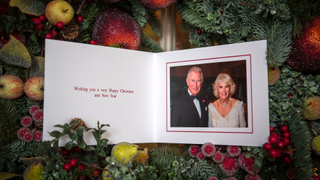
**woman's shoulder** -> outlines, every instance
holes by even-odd
[[[217,100],[213,102],[208,105],[209,108],[213,108],[217,107],[218,103],[218,100]]]

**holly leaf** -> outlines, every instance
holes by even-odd
[[[0,49],[0,59],[8,64],[28,68],[30,67],[32,63],[31,61],[31,57],[28,50],[27,49],[21,42],[14,37],[15,36],[10,35],[10,41]]]
[[[20,11],[26,14],[30,14],[32,15],[39,16],[43,14],[44,14],[45,9],[45,5],[42,1],[36,0],[10,0],[9,6],[13,7],[17,7],[21,10]]]
[[[40,76],[44,77],[44,65],[45,61],[44,57],[38,56],[37,56],[33,58],[31,68],[30,66],[30,70],[29,77]]]

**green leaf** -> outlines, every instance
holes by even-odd
[[[70,132],[70,128],[68,124],[67,123],[63,125],[64,133],[67,134]]]
[[[62,135],[61,134],[59,131],[55,130],[56,131],[53,131],[49,133],[50,135],[51,136],[57,138],[58,138]]]
[[[72,120],[69,124],[69,127],[71,127],[79,123],[80,122],[76,120]]]
[[[254,169],[255,170],[257,170],[261,168],[262,166],[262,164],[263,158],[255,158]]]
[[[44,65],[45,61],[44,57],[39,56],[35,56],[32,61],[32,66],[31,64],[30,70],[29,77],[40,76],[44,77]]]
[[[45,6],[44,2],[43,1],[35,0],[10,0],[9,6],[10,5],[12,7],[18,7],[22,13],[29,14],[39,16],[43,14],[44,14]]]
[[[60,160],[58,159],[62,158],[62,155],[60,154],[53,154],[51,155],[53,160]]]
[[[101,127],[108,126],[106,127],[110,127],[110,125],[108,124],[101,124]]]
[[[101,141],[100,145],[104,147],[107,147],[108,146],[107,142],[108,144],[108,139],[101,139]]]
[[[52,126],[55,127],[63,128],[63,126],[59,124]]]
[[[106,155],[105,151],[103,149],[97,154],[100,156],[105,157]]]
[[[87,151],[94,151],[96,149],[92,146],[88,146],[87,149]]]
[[[100,138],[99,135],[98,131],[93,131],[92,133],[96,141],[98,142]]]
[[[79,127],[76,129],[76,134],[77,132],[78,136],[82,136],[85,129],[84,127]]]
[[[66,143],[65,146],[66,150],[70,150],[72,148],[73,142],[74,141],[70,141]],[[79,145],[79,147],[80,147],[80,146]]]
[[[19,66],[23,67],[28,68],[30,67],[32,63],[30,54],[26,47],[18,40],[14,37],[15,36],[10,35],[10,41],[1,48],[3,49],[0,49],[0,59],[5,62],[11,65]]]
[[[48,169],[50,171],[54,171],[55,169],[55,167],[54,163],[50,162],[52,161],[47,161],[46,164],[46,169]]]
[[[86,146],[84,142],[85,141],[82,141],[78,142],[78,144],[79,148],[84,149],[85,149]]]
[[[72,141],[77,141],[78,139],[78,137],[76,133],[72,132],[71,133],[70,131],[69,136]]]

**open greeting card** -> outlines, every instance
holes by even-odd
[[[222,145],[235,145],[260,146],[268,140],[269,132],[268,89],[266,51],[266,40],[226,45],[159,53],[152,53],[93,45],[74,43],[52,40],[46,40],[45,81],[43,140],[52,140],[48,132],[58,129],[53,125],[69,123],[73,118],[78,117],[85,121],[86,125],[93,128],[97,127],[97,120],[102,124],[107,124],[111,126],[104,128],[108,131],[102,135],[109,140],[109,144],[113,144],[124,141],[134,143],[147,143],[151,142],[168,143],[202,144],[206,142]],[[202,69],[204,80],[199,93],[203,98],[202,103],[209,105],[218,99],[213,94],[212,84],[220,73],[226,73],[232,78],[235,84],[235,91],[232,97],[241,102],[245,124],[245,127],[173,127],[171,121],[172,104],[181,94],[187,91],[188,87],[186,83],[187,72],[193,65]],[[83,137],[89,146],[96,143],[90,132]],[[65,139],[60,141],[62,145],[69,140]]]

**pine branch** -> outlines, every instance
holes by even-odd
[[[297,149],[295,150],[293,155],[294,159],[294,165],[296,172],[296,174],[295,179],[299,180],[303,180],[313,175],[313,169],[311,160],[310,143],[312,139],[312,137],[307,124],[306,122],[301,120],[302,119],[300,114],[292,114],[292,119],[288,122],[292,141]]]
[[[16,107],[11,100],[0,98],[0,143],[5,144],[12,142],[17,139],[17,137],[16,133],[20,126],[20,121],[21,117],[20,113],[16,108]]]
[[[161,36],[162,35],[162,31],[159,19],[158,20],[155,14],[155,12],[150,12],[149,15],[149,17],[147,21],[152,28],[152,29],[155,33],[157,36]]]
[[[148,14],[146,8],[137,0],[130,0],[128,1],[132,4],[131,11],[132,9],[132,13],[135,18],[139,24],[141,28],[144,26],[147,21],[148,17]]]
[[[146,48],[146,51],[151,52],[163,52],[163,50],[159,45],[159,44],[149,37],[145,35],[142,35],[141,43],[140,47],[141,46],[144,48]]]
[[[26,166],[22,164],[19,160],[20,157],[33,157],[35,156],[34,149],[40,144],[37,142],[29,142],[29,143],[21,141],[16,141],[12,143],[5,145],[0,145],[0,164],[1,164],[0,168],[0,172],[8,172],[17,173],[17,172],[22,170],[21,175]]]
[[[267,47],[267,57],[268,65],[271,67],[281,66],[287,59],[289,54],[291,51],[290,47],[291,43],[292,25],[290,21],[281,21],[278,19],[275,20],[271,18],[269,18],[264,20],[262,19],[255,19],[254,22],[254,33],[257,39],[267,39],[268,46]]]

